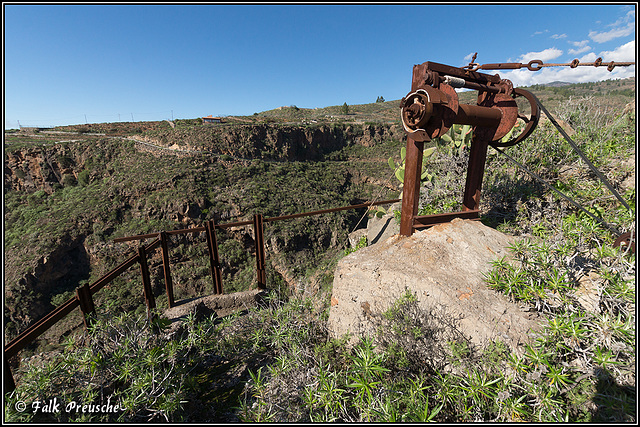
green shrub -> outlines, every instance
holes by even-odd
[[[77,176],[77,181],[80,185],[84,187],[90,184],[90,171],[87,169],[83,169],[85,170],[80,171]]]

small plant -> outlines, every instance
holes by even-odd
[[[368,242],[366,234],[359,239],[359,240],[355,247],[345,249],[343,253],[344,253],[345,256],[355,252],[360,249],[368,246]]]
[[[87,169],[85,169],[78,173],[77,178],[77,184],[78,182],[82,187],[89,185],[90,181],[90,171]]]
[[[515,135],[519,135],[522,131],[524,127],[524,122],[520,119],[518,119],[516,123],[509,131],[506,135],[501,138],[501,142],[507,142],[511,140],[514,136]]]
[[[397,179],[402,183],[404,183],[404,177],[406,158],[406,147],[402,147],[400,154],[400,162],[397,164],[391,156],[388,160],[389,167],[393,170]],[[424,150],[420,178],[421,182],[427,181],[432,183],[434,179],[434,175],[429,173],[426,168],[426,164],[429,157],[432,156],[436,149],[436,147],[432,147]]]
[[[354,404],[358,411],[364,414],[367,421],[371,421],[371,411],[374,399],[374,394],[382,383],[382,376],[389,370],[383,366],[383,356],[374,352],[374,347],[372,339],[363,338],[358,346],[354,349],[354,353],[351,357],[352,367],[348,375],[348,381],[347,386],[356,390]]]
[[[82,340],[68,339],[66,351],[58,354],[51,362],[29,368],[15,390],[15,396],[25,402],[46,401],[54,395],[67,404],[71,402],[95,405],[118,405],[119,410],[106,413],[98,412],[91,414],[71,411],[45,412],[30,412],[31,421],[109,421],[162,420],[179,419],[180,407],[184,397],[185,374],[189,371],[187,360],[188,342],[164,342],[160,336],[152,334],[150,325],[144,316],[126,314],[101,316],[91,327],[89,334]],[[82,341],[88,342],[88,346],[83,346]],[[13,415],[9,414],[9,421]]]
[[[388,213],[383,207],[377,207],[376,209],[369,212],[370,217],[371,216],[375,216],[377,218],[381,218]]]
[[[447,132],[435,140],[437,145],[441,147],[447,147],[449,154],[458,156],[462,155],[463,151],[469,148],[473,137],[473,131],[472,126],[466,125],[454,124]]]

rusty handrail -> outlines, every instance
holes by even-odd
[[[353,209],[357,209],[365,207],[373,206],[396,203],[402,199],[393,199],[391,200],[387,200],[376,202],[366,202],[361,204],[346,206],[348,207],[333,208],[322,210],[295,214],[285,215],[277,217],[265,218],[263,222],[272,222],[281,220],[285,220],[302,217],[322,214],[335,212],[345,210]]]
[[[263,222],[273,222],[281,220],[285,220],[302,217],[317,215],[345,210],[355,209],[372,206],[396,203],[402,199],[393,199],[375,202],[369,202],[343,207],[326,209],[322,210],[272,217],[264,218]],[[121,242],[141,240],[158,237],[159,232],[116,238],[113,241],[118,243]],[[182,234],[202,232],[206,231],[205,225],[191,228],[166,231],[167,235],[177,235]],[[215,224],[215,228],[219,229],[223,229],[240,226],[252,225],[254,220],[246,220],[229,223]]]
[[[21,334],[5,346],[4,354],[7,359],[12,357],[29,344],[35,340],[35,339],[68,314],[80,304],[78,300],[75,296],[70,299],[56,308],[47,315],[21,333]]]
[[[32,325],[12,340],[4,348],[5,358],[9,358],[15,355],[74,309],[80,305],[76,295],[53,310],[48,314]],[[136,254],[128,259],[96,281],[90,287],[91,294],[94,294],[138,261],[138,255]],[[160,241],[155,241],[145,247],[145,250],[149,251],[154,249],[159,245]]]
[[[9,364],[8,359],[15,356],[28,345],[34,341],[42,334],[78,307],[82,307],[79,293],[54,309],[42,318],[30,326],[7,344],[4,348],[5,391],[11,391],[16,388]],[[207,230],[206,226],[185,229],[137,235],[114,239],[115,242],[121,242],[156,238],[150,244],[140,247],[138,253],[132,256],[110,271],[88,287],[88,293],[84,296],[89,298],[137,262],[141,261],[140,256],[162,245],[161,233],[173,235],[188,233],[202,232]],[[348,206],[261,219],[256,223],[256,219],[223,224],[213,224],[215,228],[221,229],[252,224],[257,228],[256,224],[260,225],[258,235],[262,234],[262,222],[272,222],[353,209],[399,202],[400,198],[375,202],[368,202]],[[218,283],[218,292],[222,293],[222,285]],[[264,262],[264,250],[260,259]],[[145,289],[145,298],[150,297],[146,294],[149,290]],[[143,277],[146,269],[142,267]],[[261,276],[265,276],[263,270]],[[267,277],[263,277],[262,283]]]

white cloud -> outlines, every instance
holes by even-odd
[[[594,62],[597,58],[596,54],[592,52],[588,53],[590,54],[585,55],[580,58],[578,58],[580,62]]]
[[[626,25],[629,23],[635,23],[635,10],[630,10],[625,16],[620,18],[615,22],[609,25],[611,27],[616,27],[622,25]]]
[[[580,48],[588,45],[589,41],[587,40],[583,40],[581,41],[570,41],[568,42],[577,48]]]
[[[528,63],[532,60],[540,60],[544,62],[554,59],[562,55],[563,51],[555,48],[551,48],[538,52],[530,52],[525,54],[520,57],[519,61],[524,63]]]
[[[574,56],[588,51],[592,49],[588,45],[578,49],[569,49],[568,52],[570,55],[574,55]]]
[[[635,40],[634,40],[627,43],[616,48],[612,51],[604,51],[600,53],[600,57],[602,57],[604,62],[616,61],[625,62],[635,62],[636,55],[636,51]]]
[[[555,34],[550,37],[553,39],[562,39],[567,37],[567,35],[566,34],[562,34],[558,35],[559,34]]]
[[[634,26],[630,24],[630,25],[624,28],[616,29],[606,32],[599,33],[595,31],[590,31],[589,36],[592,40],[598,43],[603,43],[611,40],[616,38],[623,37],[630,35],[634,31]]]
[[[635,32],[635,9],[627,13],[624,17],[620,18],[612,24],[607,26],[613,28],[605,32],[589,31],[589,36],[592,40],[598,43],[602,43],[621,37],[625,37]]]
[[[472,59],[475,53],[474,51],[473,53],[471,53],[464,57],[463,59],[468,62]]]
[[[544,30],[540,31],[537,31],[532,34],[532,37],[538,35],[545,34],[543,33],[547,33],[550,31],[548,30]]]

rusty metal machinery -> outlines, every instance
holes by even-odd
[[[451,220],[456,217],[469,218],[478,218],[481,187],[488,146],[501,147],[514,145],[528,137],[537,125],[540,116],[536,99],[530,92],[513,87],[512,82],[495,75],[484,74],[473,70],[454,67],[432,62],[414,65],[411,92],[401,101],[401,117],[404,128],[407,133],[407,145],[400,234],[408,236],[416,229]],[[420,172],[424,143],[443,135],[455,124],[472,125],[474,129],[463,199],[463,211],[437,215],[417,216],[419,196]],[[459,104],[456,88],[466,88],[478,91],[477,105]],[[514,127],[519,117],[525,122],[525,127],[518,135],[506,142],[501,141]],[[530,106],[529,114],[521,113],[515,100],[523,96]]]
[[[532,93],[519,88],[514,88],[512,82],[499,76],[481,73],[476,70],[516,69],[525,68],[531,71],[537,71],[550,66],[606,66],[609,72],[616,66],[630,66],[636,62],[623,62],[604,64],[601,58],[592,63],[580,63],[577,59],[567,64],[544,64],[539,59],[526,63],[475,64],[476,54],[467,67],[460,68],[432,62],[414,65],[411,92],[401,100],[401,118],[407,137],[400,234],[409,237],[414,230],[449,221],[455,218],[478,219],[482,182],[488,147],[492,147],[501,152],[500,148],[512,146],[526,139],[535,129],[539,121],[541,109],[555,125],[555,121]],[[424,143],[444,135],[455,123],[474,126],[464,191],[462,211],[435,215],[417,216]],[[456,88],[464,88],[478,91],[476,106],[459,103]],[[502,141],[513,129],[519,118],[525,123],[524,128],[516,135],[507,140]],[[628,206],[600,173],[596,170],[597,174],[623,205]],[[635,244],[629,236],[621,235],[618,240],[635,248]],[[516,100],[519,96],[526,100],[525,107],[520,109]],[[573,143],[568,140],[590,167],[594,168]]]

